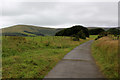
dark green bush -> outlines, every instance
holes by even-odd
[[[76,34],[80,37],[78,38],[85,39],[86,39],[85,32],[84,34],[82,30],[81,30]]]
[[[89,37],[89,34],[88,29],[80,25],[76,25],[70,28],[65,29],[58,32],[57,32],[55,36],[74,36],[72,37],[78,36],[79,38],[86,39],[86,37]]]
[[[73,41],[79,41],[79,37],[77,36],[73,38]]]
[[[115,36],[120,35],[120,30],[115,28],[109,28],[111,29],[107,30],[108,33],[114,35]]]
[[[105,31],[105,30],[101,28],[98,28],[94,29],[89,29],[89,34],[92,35],[96,35],[100,34],[100,33]]]

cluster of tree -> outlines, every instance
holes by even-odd
[[[119,39],[120,31],[120,30],[116,28],[110,28],[109,30],[99,33],[97,38],[94,40],[96,40],[104,36],[111,35],[115,35],[113,36],[117,37],[117,39]]]
[[[120,30],[116,28],[109,28],[111,29],[107,30],[108,34],[111,34],[115,36],[120,35]]]
[[[55,36],[71,36],[77,38],[74,40],[79,40],[79,38],[86,39],[86,37],[89,37],[89,34],[88,29],[80,25],[76,25],[70,28],[64,29],[56,33]]]
[[[100,28],[97,28],[93,29],[89,29],[89,34],[92,35],[97,35],[105,31],[104,29]]]

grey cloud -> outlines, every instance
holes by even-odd
[[[3,15],[1,16],[0,17],[4,20],[1,22],[5,23],[1,26],[8,26],[13,24],[17,24],[21,23],[26,24],[30,24],[44,26],[59,26],[57,27],[63,26],[77,24],[82,24],[86,26],[117,26],[117,3],[105,2],[98,3],[94,2],[90,3],[92,2],[85,3],[79,2],[51,2],[53,3],[49,2],[23,2],[25,3],[21,2],[23,3],[17,3],[17,4],[10,7],[10,5],[8,4],[4,5],[3,11]]]

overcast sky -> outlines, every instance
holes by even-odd
[[[82,25],[88,27],[109,27],[118,26],[118,2],[113,2],[113,0],[107,0],[98,2],[93,1],[89,2],[86,0],[83,2],[79,2],[75,0],[71,0],[64,2],[65,0],[60,2],[60,0],[56,1],[55,0],[51,2],[38,0],[40,1],[32,0],[27,1],[9,0],[0,0],[0,6],[2,10],[1,11],[2,15],[0,15],[0,28],[8,27],[12,25],[22,24],[29,25],[33,25],[45,27],[62,28],[70,27],[74,25]]]

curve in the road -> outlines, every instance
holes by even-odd
[[[44,77],[46,78],[103,78],[102,74],[101,73],[95,63],[94,59],[92,58],[91,51],[91,45],[93,41],[94,40],[91,40],[87,42],[82,44],[75,48],[70,52],[66,55],[65,56],[50,72]]]

